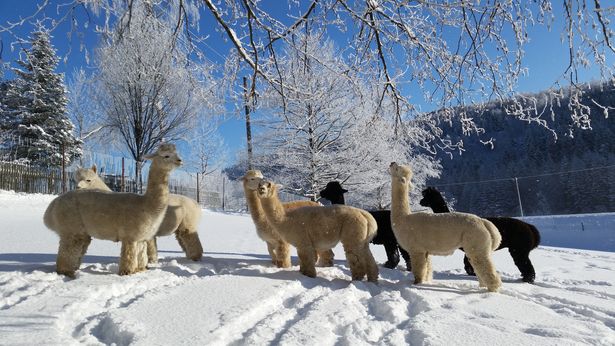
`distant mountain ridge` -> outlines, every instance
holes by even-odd
[[[603,109],[592,103],[592,99],[602,106],[615,107],[615,93],[614,85],[601,84],[583,89],[582,103],[589,106],[592,130],[577,128],[573,123],[566,97],[553,105],[554,117],[545,119],[548,125],[557,135],[557,140],[553,133],[536,123],[529,124],[506,114],[503,108],[511,104],[488,104],[481,114],[469,108],[465,109],[479,126],[485,129],[485,133],[479,136],[463,136],[460,122],[440,122],[444,137],[454,141],[463,140],[465,151],[462,155],[457,154],[451,159],[449,155],[441,152],[437,154],[443,166],[441,179],[432,179],[429,184],[438,187],[448,200],[454,201],[456,210],[486,215],[520,216],[522,207],[524,215],[584,213],[615,211],[615,108],[609,117],[605,117]],[[545,100],[547,93],[533,94],[539,100]],[[493,138],[493,147],[480,143]]]

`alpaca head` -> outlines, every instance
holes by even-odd
[[[420,206],[430,207],[435,212],[449,212],[448,207],[446,202],[440,192],[436,189],[432,187],[428,187],[421,192],[423,197],[420,201]]]
[[[276,195],[277,191],[277,186],[273,182],[265,180],[261,180],[258,185],[257,193],[259,198],[270,198]]]
[[[160,169],[164,171],[170,171],[182,165],[182,160],[177,153],[176,148],[174,144],[167,143],[165,144],[161,144],[155,152],[147,155],[144,158],[148,160],[152,160],[152,165],[156,165]]]
[[[324,198],[330,201],[335,203],[337,201],[343,201],[343,194],[349,191],[345,190],[347,189],[342,188],[341,184],[337,181],[332,181],[326,184],[326,188],[320,191],[320,197]],[[344,204],[343,202],[340,204]]]
[[[400,165],[395,162],[392,162],[389,169],[393,182],[397,182],[407,186],[410,182],[413,174],[410,167],[406,165]]]
[[[78,168],[75,173],[75,180],[77,184],[77,189],[94,189],[99,188],[106,189],[107,187],[103,181],[97,173],[97,168],[95,164],[90,168]]]
[[[259,187],[259,183],[264,179],[262,172],[258,170],[248,170],[244,176],[242,178],[243,183],[246,188],[250,190],[255,190]]]

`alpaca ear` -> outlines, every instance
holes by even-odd
[[[278,191],[281,190],[284,186],[281,184],[276,184],[276,187]]]
[[[402,184],[406,184],[407,181],[405,177],[400,177],[400,179],[402,183]]]
[[[94,173],[98,172],[97,171],[97,167],[96,164],[93,164],[91,168]]]

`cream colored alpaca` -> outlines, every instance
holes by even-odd
[[[268,220],[285,240],[297,248],[300,264],[300,272],[309,277],[316,277],[315,262],[315,251],[321,251],[330,249],[342,242],[353,280],[361,280],[367,275],[368,281],[377,282],[378,276],[378,268],[369,248],[369,241],[376,235],[377,225],[375,219],[367,212],[360,209],[342,205],[311,207],[304,207],[292,210],[286,210],[278,198],[278,187],[273,183],[264,180],[259,183],[257,192],[262,204],[263,210]]]
[[[248,170],[243,178],[243,183],[244,191],[249,210],[257,231],[257,235],[266,242],[269,254],[270,254],[273,264],[280,268],[287,268],[291,266],[290,253],[290,245],[284,240],[267,220],[256,192],[259,183],[263,178],[262,172],[256,170]],[[333,251],[331,249],[317,253],[318,259],[317,266],[332,266],[334,257]],[[307,206],[320,206],[318,203],[310,201],[294,201],[282,204],[286,210],[291,210]]]
[[[391,211],[392,227],[399,244],[409,252],[416,284],[432,280],[432,272],[430,255],[451,255],[457,248],[463,248],[476,272],[481,287],[486,286],[489,291],[497,292],[501,285],[501,280],[493,265],[491,255],[501,242],[501,236],[497,229],[492,223],[473,214],[459,213],[434,214],[430,213],[411,213],[408,199],[409,187],[412,174],[410,167],[392,163],[389,168],[392,179],[392,190]]]
[[[199,222],[201,215],[201,208],[195,201],[185,196],[173,194],[169,194],[169,204],[163,220],[156,234],[156,237],[167,236],[175,233],[176,239],[188,258],[197,261],[202,258],[203,250],[197,231]],[[112,191],[96,172],[96,166],[94,165],[90,168],[79,168],[76,172],[75,180],[79,189],[97,189],[105,191]],[[158,259],[156,239],[155,237],[147,241],[147,251],[148,263],[156,263]]]
[[[175,146],[171,144],[162,144],[155,153],[146,156],[152,163],[149,171],[147,189],[144,195],[129,193],[119,193],[97,190],[76,190],[68,192],[54,199],[47,208],[44,217],[44,224],[59,235],[60,239],[56,269],[58,273],[73,277],[92,238],[122,242],[119,270],[119,275],[127,275],[145,269],[146,261],[144,254],[145,241],[154,237],[166,212],[169,201],[169,191],[168,184],[170,172],[182,163],[176,152]]]

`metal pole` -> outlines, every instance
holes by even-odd
[[[199,178],[199,174],[197,171],[196,176],[196,195],[197,203],[200,204],[200,191]]]
[[[121,182],[121,192],[125,192],[125,160],[123,156],[122,159],[122,165]]]
[[[222,208],[224,212],[225,210],[225,179],[223,176],[223,183],[222,200]]]
[[[524,217],[524,213],[523,211],[521,199],[520,195],[520,191],[518,185],[518,180],[516,176],[514,179],[516,188],[517,196],[518,196],[518,200],[521,216],[522,217]]]

